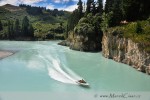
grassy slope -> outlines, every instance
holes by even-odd
[[[0,21],[1,19],[3,24],[7,24],[8,20],[15,21],[15,19],[19,19],[20,21],[20,26],[22,21],[22,18],[23,20],[24,16],[28,16],[28,17],[34,28],[36,32],[35,35],[37,35],[36,37],[40,36],[40,38],[44,38],[46,34],[56,34],[54,33],[50,33],[49,29],[50,30],[53,29],[57,27],[58,27],[59,23],[63,23],[64,29],[66,26],[67,21],[66,23],[66,21],[67,19],[70,14],[69,12],[65,12],[65,15],[63,16],[56,16],[56,17],[51,15],[47,12],[43,12],[43,15],[38,15],[36,16],[30,15],[27,13],[25,8],[15,7],[17,6],[8,5],[10,6],[4,6],[0,7]],[[0,34],[6,33],[7,31],[7,27],[4,27],[4,30],[0,32]],[[39,31],[40,29],[40,33]]]

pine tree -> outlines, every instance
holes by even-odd
[[[150,7],[150,0],[123,0],[123,2],[125,6],[124,6],[126,17],[127,20],[130,21],[143,20],[144,18],[144,20],[148,18],[150,15],[150,10],[148,10]]]
[[[12,23],[9,19],[8,24],[8,30],[7,28],[8,33],[8,37],[10,40],[14,38],[14,30],[13,21]]]
[[[142,15],[142,18],[145,19],[149,18],[150,16],[150,10],[148,10],[150,7],[150,0],[141,0],[141,7],[143,7],[141,10],[140,15]]]
[[[8,34],[8,38],[11,39],[11,24],[9,19],[8,24],[8,30],[7,28]]]
[[[125,14],[123,6],[124,6],[123,1],[124,0],[108,0],[106,1],[105,10],[106,15],[107,14],[112,12],[112,16],[110,20],[111,20],[109,24],[110,27],[115,26],[121,23],[119,22],[124,19]]]
[[[14,37],[14,26],[12,22],[10,28],[11,39],[15,38]]]
[[[92,12],[94,16],[96,13],[95,1],[94,3],[93,1],[92,6]]]
[[[75,10],[74,10],[72,14],[70,16],[67,23],[68,23],[68,31],[75,29],[74,28],[77,24],[80,19],[79,17],[79,13],[77,9]]]
[[[86,3],[84,1],[83,8],[83,12],[87,11],[86,10]]]
[[[123,14],[122,10],[123,12],[122,7],[122,0],[115,0],[115,2],[113,4],[113,9],[112,7],[113,14],[112,21],[112,25],[109,26],[114,26],[120,24],[120,22],[123,18]]]
[[[29,27],[29,21],[26,15],[23,19],[22,24],[22,32],[23,36],[29,36],[28,25]]]
[[[103,0],[98,0],[97,3],[98,3],[97,12],[98,14],[99,12],[101,16],[103,12]]]
[[[29,33],[29,36],[34,37],[34,29],[31,23],[29,26],[29,31],[28,29]]]
[[[68,37],[69,30],[68,29],[68,25],[67,23],[66,30],[66,31],[64,35],[64,38],[67,39]]]
[[[0,31],[4,29],[3,28],[1,20],[0,21]]]
[[[121,0],[120,3],[120,8],[122,20],[126,20],[126,16],[125,5],[124,0]]]
[[[112,11],[113,5],[115,0],[106,0],[105,7],[105,13],[108,13]]]
[[[121,20],[133,21],[142,20],[144,19],[145,21],[150,15],[150,10],[148,10],[150,6],[150,0],[106,0],[105,11],[106,15],[107,14],[111,12],[112,12],[111,22],[109,23],[110,25],[108,26],[114,26],[119,24]]]
[[[87,0],[87,4],[86,13],[87,14],[91,12],[92,2],[93,4],[94,0]]]
[[[15,34],[17,37],[19,34],[20,28],[20,24],[18,19],[16,19],[14,28]]]
[[[83,10],[82,1],[80,0],[79,1],[77,5],[78,5],[79,14],[79,18],[81,18],[83,14]]]

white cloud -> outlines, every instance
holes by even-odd
[[[1,0],[0,3],[0,5],[4,5],[7,4],[7,3],[16,5],[18,0]]]
[[[63,2],[69,2],[71,0],[63,0]]]
[[[71,1],[77,2],[80,0],[73,0]],[[82,2],[87,2],[87,0],[82,0]]]
[[[42,1],[46,1],[44,0],[17,0],[21,3],[26,4],[32,4],[37,3]]]
[[[60,3],[69,2],[71,0],[53,0],[54,3]]]
[[[53,0],[54,3],[61,3],[61,0]]]
[[[76,5],[77,4],[73,5],[61,8],[57,8],[60,10],[71,11],[75,10],[78,6]]]
[[[77,7],[76,3],[75,5],[72,5],[65,8],[64,10],[68,11],[72,11],[76,9]]]
[[[0,5],[10,4],[15,5],[22,4],[20,3],[27,4],[32,4],[37,3],[43,1],[45,2],[47,0],[1,0],[0,3]]]
[[[45,7],[48,9],[54,9],[54,5],[50,4],[49,4]]]
[[[78,8],[77,4],[69,6],[68,7],[60,8],[58,9],[60,10],[73,11]],[[82,2],[87,2],[87,0],[82,0]],[[78,2],[78,0],[74,0],[72,1]],[[103,0],[104,4],[106,1],[107,0]],[[66,1],[70,1],[68,0],[67,0]],[[65,0],[64,0],[64,1],[65,1]]]

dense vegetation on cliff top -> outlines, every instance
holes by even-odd
[[[135,42],[140,44],[141,50],[144,50],[148,52],[149,54],[150,52],[150,22],[147,20],[148,21],[144,20],[146,21],[131,22],[126,25],[118,26],[110,28],[107,30],[108,32],[113,34],[114,36],[119,35],[117,36],[122,37],[129,38]]]
[[[28,38],[32,38],[40,40],[49,39],[63,39],[64,37],[63,33],[65,33],[66,25],[66,21],[70,13],[65,11],[59,11],[56,9],[53,10],[47,9],[43,7],[36,7],[22,4],[18,6],[15,6],[8,4],[5,5],[0,7],[0,27],[3,27],[1,28],[0,29],[0,39],[18,39],[22,40],[23,39],[22,37]],[[22,23],[24,22],[28,21],[27,22],[29,23]],[[26,17],[26,21],[22,21],[25,19]],[[28,35],[31,34],[33,35]]]
[[[109,31],[111,33],[114,31],[118,34],[123,37],[132,39],[134,41],[142,44],[140,48],[144,49],[149,52],[150,50],[150,23],[149,25],[150,10],[148,10],[150,7],[150,1],[148,0],[106,0],[106,3],[104,7],[103,6],[102,0],[96,0],[98,1],[91,0],[87,0],[86,6],[84,5],[83,7],[83,4],[81,0],[79,0],[78,5],[78,9],[74,10],[69,19],[67,25],[68,23],[68,27],[67,32],[68,32],[67,36],[72,35],[69,38],[77,34],[80,35],[87,36],[90,38],[97,37],[101,42],[102,34],[103,36],[102,31],[105,32]]]

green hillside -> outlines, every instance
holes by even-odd
[[[0,31],[0,39],[7,39],[8,37],[8,20],[10,20],[10,22],[14,24],[16,19],[19,19],[20,25],[20,29],[21,27],[23,18],[26,16],[27,16],[34,29],[34,36],[37,40],[52,39],[62,39],[64,38],[64,34],[62,33],[65,33],[66,25],[67,21],[66,21],[70,14],[69,12],[63,11],[58,11],[57,9],[51,10],[48,9],[48,10],[44,8],[32,7],[28,5],[21,5],[18,7],[19,6],[15,6],[8,4],[5,5],[0,7],[0,18],[3,28],[4,29]],[[41,12],[39,10],[40,8]]]

